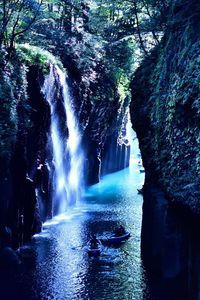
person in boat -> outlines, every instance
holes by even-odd
[[[126,233],[125,228],[121,225],[115,229],[114,232],[115,236],[118,236],[116,237],[124,235]]]
[[[97,238],[96,235],[93,235],[92,239],[90,241],[90,245],[91,249],[97,249],[99,244],[100,244],[100,242]]]

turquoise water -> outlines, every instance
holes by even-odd
[[[28,267],[28,258],[19,273],[12,275],[12,293],[16,293],[13,299],[62,300],[107,300],[111,299],[118,300],[138,300],[143,299],[147,296],[146,287],[146,281],[140,255],[140,239],[142,212],[142,197],[137,192],[137,188],[141,188],[144,179],[144,175],[140,173],[137,165],[133,161],[130,168],[104,177],[100,183],[91,187],[86,191],[83,199],[69,212],[54,219],[48,223],[44,224],[42,233],[34,237],[30,246],[35,258]],[[120,224],[124,225],[131,234],[131,238],[123,245],[117,248],[111,247],[101,246],[101,256],[98,258],[89,258],[87,252],[87,244],[92,234],[96,233],[98,238],[105,238],[111,235],[115,227]]]

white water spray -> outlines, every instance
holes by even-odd
[[[136,134],[133,129],[132,126],[130,114],[130,112],[128,112],[128,121],[126,127],[126,136],[129,142],[131,148],[130,157],[130,165],[137,162],[137,155],[139,152],[138,150],[137,153],[135,149],[140,147],[139,146],[135,147],[135,142],[133,141],[137,140]]]
[[[81,138],[78,125],[72,105],[72,99],[69,92],[69,88],[66,79],[65,73],[57,66],[50,65],[50,73],[46,78],[42,89],[47,101],[49,102],[51,109],[51,136],[53,152],[54,169],[53,188],[54,214],[59,214],[66,211],[69,204],[75,203],[79,200],[82,186],[83,158],[83,155],[80,144],[81,142]],[[64,117],[64,133],[63,130],[62,119],[60,115],[60,108]]]

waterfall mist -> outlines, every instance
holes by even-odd
[[[73,107],[73,100],[70,94],[65,74],[57,65],[51,65],[49,74],[46,78],[42,89],[43,93],[51,108],[51,130],[50,143],[53,157],[52,161],[53,191],[53,215],[59,214],[65,212],[68,206],[77,202],[80,198],[81,190],[83,186],[82,174],[83,172],[83,153],[81,147],[81,137],[78,124]]]
[[[130,110],[128,113],[128,117],[126,127],[126,137],[130,145],[130,166],[133,163],[137,163],[137,157],[140,152],[137,138],[136,133],[133,129],[132,126],[130,114]],[[136,140],[136,145],[135,143]]]

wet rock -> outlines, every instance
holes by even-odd
[[[34,233],[33,229],[34,227],[33,225],[36,223],[35,227],[41,228],[41,221],[36,219],[35,216],[36,216],[37,204],[35,189],[34,182],[28,177],[26,177],[24,187],[24,195],[22,203],[23,207],[24,214],[23,227],[23,232],[24,240],[30,240],[32,236]]]
[[[12,248],[8,247],[5,247],[0,249],[0,268],[7,268],[18,267],[21,263],[21,261],[16,253]]]
[[[129,166],[130,154],[130,146],[126,141],[122,139],[121,142],[120,142],[118,137],[109,137],[107,142],[105,144],[102,153],[102,163],[101,174],[104,175],[110,173],[119,171]]]
[[[3,161],[0,157],[0,228],[4,226],[7,222],[7,217],[9,210],[11,202],[12,194],[12,187],[13,189],[12,182],[11,169],[10,162],[6,161]]]
[[[162,287],[161,294],[158,299],[178,299],[198,299],[199,292],[200,264],[200,250],[199,225],[199,219],[189,212],[188,208],[184,209],[169,202],[164,193],[156,184],[145,184],[144,189],[144,195],[143,216],[142,227],[141,248],[142,258],[147,274],[151,281],[155,281],[154,284]],[[165,294],[163,295],[163,290]]]
[[[90,142],[88,147],[87,150],[85,164],[84,168],[86,172],[85,177],[86,182],[84,182],[88,185],[90,185],[98,183],[100,180],[100,175],[101,163],[99,147],[95,144],[97,143],[92,143]]]
[[[9,247],[12,245],[12,233],[11,229],[7,226],[3,227],[0,231],[0,248]]]
[[[51,182],[52,180],[50,176],[50,169],[47,163],[43,164],[39,163],[34,178],[34,185],[36,189],[37,202],[39,211],[35,214],[39,213],[40,216],[42,221],[45,221],[47,218],[52,216],[52,210],[51,191],[51,187],[52,189]]]
[[[31,247],[27,245],[23,245],[25,246],[20,247],[16,252],[21,261],[22,264],[28,266],[32,266],[34,265],[36,261],[37,255],[34,249]]]

